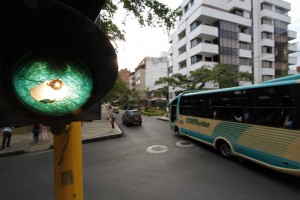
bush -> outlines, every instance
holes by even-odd
[[[155,109],[157,108],[148,108],[146,112],[146,110],[142,110],[141,113],[141,114],[149,116],[159,116],[164,115],[164,111],[158,110]]]

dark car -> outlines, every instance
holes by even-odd
[[[122,123],[126,125],[126,126],[130,124],[136,124],[140,126],[141,124],[142,126],[142,118],[140,112],[137,110],[126,110],[124,114],[122,116]]]

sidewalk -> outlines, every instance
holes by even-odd
[[[41,133],[39,136],[39,143],[34,145],[32,135],[30,131],[31,127],[27,127],[29,128],[24,128],[23,133],[17,134],[13,132],[11,140],[11,147],[0,150],[0,158],[13,155],[26,153],[47,150],[53,148],[53,137],[52,132],[48,131],[48,140],[44,141]],[[107,118],[109,115],[106,110],[102,110],[102,120],[95,120],[91,122],[82,122],[82,143],[86,143],[96,141],[121,137],[123,134],[116,123],[114,129],[111,128],[111,124]],[[169,118],[164,116],[156,116],[157,120],[169,121]],[[0,133],[0,144],[2,141],[2,133]],[[117,114],[117,117],[121,117],[121,114]]]
[[[48,139],[50,140],[43,141],[43,137],[41,133],[39,136],[39,143],[34,145],[32,135],[29,130],[27,133],[17,134],[12,134],[11,140],[10,147],[3,149],[5,150],[0,150],[0,157],[2,157],[19,154],[39,151],[51,149],[53,148],[53,137],[52,133],[48,130]],[[82,122],[82,143],[86,143],[101,140],[109,139],[123,136],[122,135],[122,132],[116,124],[114,129],[111,128],[110,120],[107,119],[108,114],[105,109],[102,113],[102,120],[95,120],[91,122]],[[2,132],[0,139],[0,143],[2,143]],[[25,129],[26,131],[31,129]]]

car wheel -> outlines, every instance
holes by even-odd
[[[138,125],[141,126],[142,124],[142,122],[139,122]]]

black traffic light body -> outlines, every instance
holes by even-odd
[[[49,0],[1,0],[0,5],[0,23],[1,27],[0,38],[0,127],[7,126],[22,126],[40,123],[51,125],[66,124],[75,121],[91,120],[100,118],[100,100],[113,86],[117,77],[118,68],[116,55],[113,47],[107,38],[93,22],[103,5],[103,0],[76,1],[64,0],[57,1]],[[42,86],[48,87],[47,93],[39,94],[38,92]],[[61,87],[53,86],[59,84],[68,89],[60,91]],[[59,91],[64,97],[59,97],[55,94]],[[51,94],[50,90],[55,92]]]

